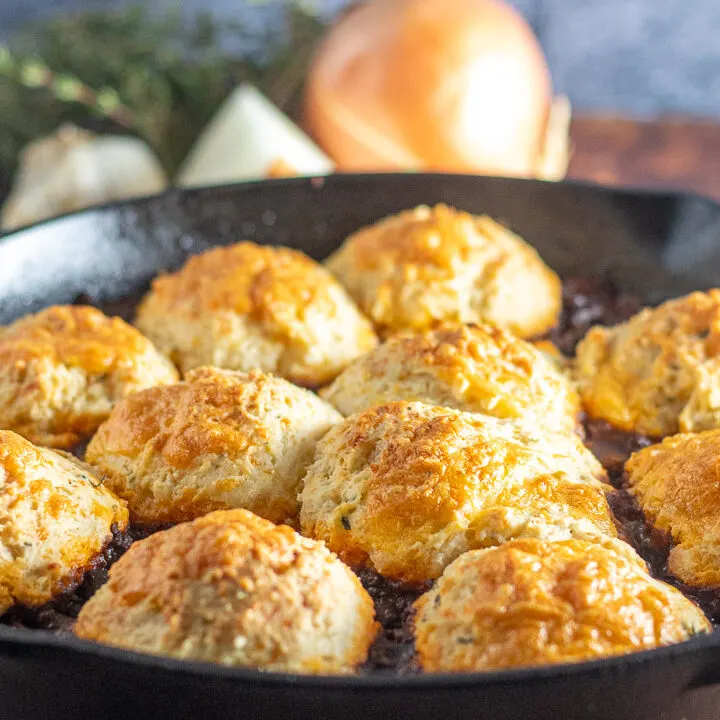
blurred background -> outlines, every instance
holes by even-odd
[[[710,0],[378,0],[352,3],[336,0],[155,0],[139,5],[129,0],[0,0],[0,195],[21,183],[23,148],[69,124],[103,136],[122,134],[143,140],[166,179],[138,186],[137,193],[176,181],[190,165],[188,184],[244,179],[256,175],[308,174],[335,170],[447,170],[560,179],[566,176],[599,182],[684,188],[720,195],[720,4]],[[261,125],[275,128],[266,141],[286,151],[245,162]],[[229,145],[238,146],[235,171],[208,169]],[[51,149],[55,164],[81,136],[65,134]],[[242,84],[249,84],[262,95],[235,97],[232,113],[227,101]],[[283,127],[274,110],[290,118],[302,129]],[[20,212],[18,225],[35,219]]]
[[[676,113],[704,116],[720,116],[720,4],[711,0],[525,0],[511,0],[531,24],[545,51],[557,90],[570,96],[574,106],[582,110],[650,115]],[[251,0],[152,0],[143,4],[159,15],[180,7],[187,18],[210,11],[221,27],[224,23],[240,23],[258,32],[281,23],[288,3],[281,1],[258,2]],[[0,32],[6,37],[20,27],[50,16],[91,11],[116,11],[120,7],[133,5],[129,0],[4,0],[0,5]],[[348,4],[347,0],[310,0],[297,4],[327,21]]]

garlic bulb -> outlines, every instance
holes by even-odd
[[[25,148],[21,156],[19,169],[10,194],[0,213],[0,228],[7,230],[26,225],[61,214],[100,203],[158,193],[167,187],[167,178],[158,160],[148,146],[142,140],[123,136],[99,136],[71,125],[64,125],[53,134],[33,142]]]
[[[301,130],[262,94],[252,86],[242,85],[232,93],[200,136],[181,169],[176,182],[181,186],[195,186],[221,184],[244,180],[293,175],[318,175],[333,172],[333,163]]]

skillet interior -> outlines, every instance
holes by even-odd
[[[244,239],[299,248],[318,259],[328,255],[348,233],[381,217],[421,203],[447,202],[472,212],[486,212],[511,227],[538,249],[545,260],[561,275],[608,275],[622,289],[650,303],[678,294],[712,286],[720,269],[720,210],[714,201],[692,195],[614,190],[581,184],[464,176],[407,174],[403,175],[339,175],[324,179],[277,180],[190,191],[173,191],[153,198],[111,205],[48,221],[4,238],[0,255],[0,323],[4,323],[52,303],[69,302],[83,292],[102,301],[143,290],[158,271],[177,268],[190,255],[213,245],[227,244]]]
[[[283,180],[196,191],[172,192],[160,197],[97,209],[44,223],[4,239],[0,245],[0,324],[52,303],[71,302],[83,293],[101,302],[143,290],[158,271],[178,267],[191,252],[244,239],[285,244],[321,258],[334,249],[348,232],[383,216],[418,204],[444,201],[470,211],[487,212],[508,224],[539,249],[546,261],[562,274],[608,275],[620,288],[649,302],[710,285],[720,270],[720,251],[715,240],[720,233],[720,208],[712,201],[693,196],[616,191],[580,185],[441,175],[401,175],[393,176],[337,176],[323,180]],[[214,685],[243,691],[247,701],[254,693],[283,688],[291,696],[306,693],[322,716],[333,717],[341,708],[333,698],[348,692],[343,717],[375,717],[372,707],[356,701],[371,691],[389,694],[431,692],[434,699],[456,687],[449,705],[461,712],[462,697],[473,697],[484,705],[483,717],[569,717],[569,696],[548,697],[546,687],[586,682],[597,694],[609,681],[635,682],[673,668],[673,682],[661,682],[652,696],[640,697],[642,712],[661,711],[695,679],[719,679],[718,636],[698,639],[677,647],[577,666],[455,677],[431,676],[403,679],[350,678],[339,680],[273,677],[256,672],[205,668],[102,649],[75,641],[55,641],[2,628],[0,632],[0,651],[24,662],[12,664],[14,672],[25,666],[68,673],[62,659],[70,660],[76,671],[89,663],[136,678],[151,671],[157,682],[167,681],[179,695],[194,685],[187,678],[202,676],[206,692]],[[546,688],[543,703],[527,705],[534,712],[563,714],[520,714],[520,701],[488,706],[491,696],[510,692],[531,697],[531,688]],[[261,697],[270,714],[305,716],[308,707]],[[24,678],[25,701],[39,697]],[[612,706],[597,702],[596,711],[603,714]],[[583,717],[631,717],[583,713]],[[62,694],[69,677],[53,689]],[[391,707],[377,705],[385,717]],[[146,695],[145,713],[153,704]],[[460,685],[471,694],[457,693]]]

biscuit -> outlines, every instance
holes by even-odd
[[[543,351],[505,331],[486,324],[468,325],[446,324],[432,330],[414,333],[398,333],[374,350],[352,364],[320,394],[346,416],[374,405],[403,400],[416,401],[509,419],[523,419],[528,423],[558,430],[574,430],[579,412],[579,398],[571,383]]]
[[[666,438],[662,443],[647,447],[633,454],[626,464],[627,478],[630,492],[636,497],[645,515],[655,528],[669,535],[675,544],[669,553],[668,570],[688,585],[720,587],[720,430],[711,430],[696,434],[682,434]]]
[[[297,513],[297,497],[302,476],[312,457],[316,441],[333,425],[343,419],[332,407],[307,390],[295,386],[284,380],[256,371],[249,374],[202,367],[189,373],[183,382],[134,394],[119,403],[88,445],[85,459],[96,469],[108,487],[127,501],[134,522],[149,524],[188,521],[214,510],[244,508],[275,522],[292,520]]]
[[[111,569],[109,581],[82,608],[75,629],[78,637],[141,652],[181,659],[302,673],[347,673],[364,660],[376,632],[373,603],[355,575],[321,544],[302,537],[286,526],[278,527],[243,510],[218,511],[137,542]]]
[[[16,321],[0,333],[0,427],[15,431],[35,443],[61,448],[69,448],[88,438],[107,417],[116,402],[130,393],[150,387],[175,382],[179,376],[170,361],[156,350],[151,342],[118,317],[108,317],[96,308],[83,306],[55,306]]]
[[[589,415],[607,421],[616,428],[657,438],[681,432],[694,432],[720,427],[720,289],[706,292],[697,292],[666,302],[655,308],[643,310],[626,322],[613,327],[593,327],[577,347],[577,372],[581,387],[582,400]]]
[[[584,661],[644,650],[680,642],[713,629],[701,610],[674,588],[651,578],[643,562],[626,543],[618,540],[596,543],[583,540],[571,540],[549,543],[536,539],[515,540],[500,547],[467,552],[450,565],[431,591],[416,601],[416,644],[421,668],[433,672],[471,672]]]
[[[341,247],[326,260],[326,265],[345,285],[360,307],[371,319],[381,334],[386,335],[399,330],[425,330],[440,321],[467,323],[487,322],[504,327],[523,337],[532,337],[545,333],[557,323],[562,304],[560,279],[544,263],[535,250],[516,235],[487,216],[476,216],[442,205],[433,207],[420,206],[386,218],[349,236]]]
[[[151,290],[139,307],[135,323],[185,372],[204,365],[244,371],[257,369],[279,375],[303,386],[316,387],[330,382],[348,363],[376,346],[377,339],[369,320],[363,316],[345,290],[328,271],[300,252],[285,248],[263,246],[245,242],[227,247],[220,247],[190,258],[178,272],[154,279]]]
[[[303,481],[300,518],[303,534],[322,540],[348,564],[355,567],[370,566],[385,576],[414,584],[438,577],[450,562],[467,550],[500,544],[516,537],[537,537],[546,540],[616,536],[616,528],[606,498],[605,472],[575,434],[554,434],[489,417],[418,403],[399,402],[371,408],[351,417],[330,430],[317,446],[315,458]]]
[[[48,449],[37,447],[12,431],[0,431],[0,615],[16,604],[33,607],[43,605],[80,582],[84,573],[112,539],[113,530],[122,531],[128,524],[128,513],[124,503],[110,493],[86,467]]]

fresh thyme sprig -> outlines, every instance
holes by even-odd
[[[292,114],[297,104],[311,51],[325,27],[303,0],[286,0],[285,26],[257,30],[202,14],[190,19],[178,13],[157,14],[139,6],[112,13],[87,12],[51,18],[15,34],[0,51],[0,170],[7,178],[15,166],[20,149],[35,138],[55,130],[62,122],[72,122],[101,131],[131,132],[147,141],[155,149],[169,173],[173,173],[207,122],[233,86],[243,81],[255,84],[279,106]]]
[[[67,73],[56,73],[39,58],[16,58],[7,47],[0,46],[0,75],[15,81],[29,89],[46,89],[57,101],[79,103],[94,112],[125,127],[132,128],[134,124],[134,113],[124,105],[113,88],[105,87],[95,91],[75,76]]]

